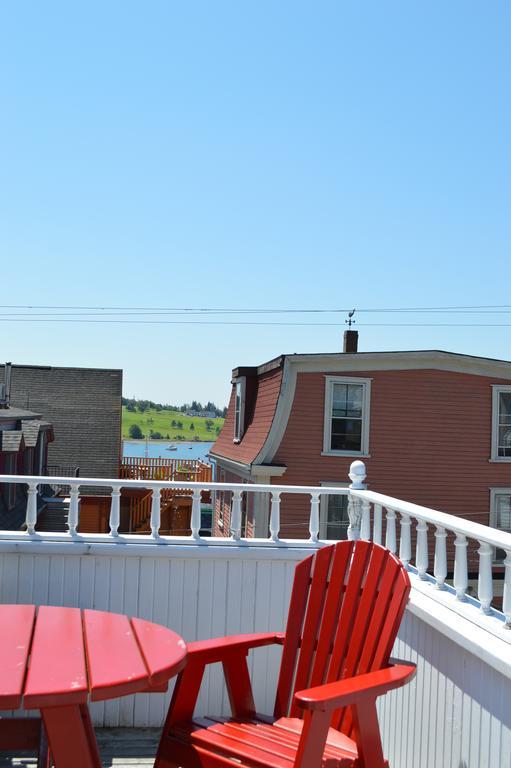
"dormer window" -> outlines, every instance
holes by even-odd
[[[246,378],[242,377],[235,381],[235,407],[234,430],[234,437],[233,442],[237,443],[241,441],[244,431],[245,394],[246,386]]]

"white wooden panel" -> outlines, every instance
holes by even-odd
[[[221,548],[212,557],[210,549],[199,546],[167,556],[160,548],[147,548],[146,554],[128,555],[112,552],[70,555],[54,552],[19,553],[0,550],[0,601],[76,605],[136,615],[170,626],[188,641],[241,632],[284,630],[295,562],[305,555],[298,550],[294,556],[278,550],[234,556],[231,549]],[[379,700],[380,719],[386,754],[393,768],[511,768],[511,680],[453,640],[419,616],[407,610],[393,654],[418,663],[418,675],[412,684]],[[114,726],[161,726],[171,694],[140,695],[94,705],[93,713],[95,724]],[[272,711],[280,648],[254,650],[250,658],[257,704],[262,711]],[[199,712],[227,707],[222,675],[216,668],[210,672],[200,699]]]
[[[379,700],[379,712],[386,756],[393,768],[498,768],[511,768],[511,680],[504,676],[415,616],[407,611],[393,653],[396,657],[418,662],[417,678],[412,684]]]

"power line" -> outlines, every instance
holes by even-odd
[[[0,309],[17,309],[34,310],[66,310],[75,313],[83,311],[90,313],[125,313],[129,314],[138,313],[148,314],[169,313],[204,313],[221,314],[225,313],[244,314],[301,314],[311,313],[316,314],[341,313],[345,314],[352,310],[352,306],[345,308],[243,308],[232,308],[171,307],[95,306],[37,305],[0,305]],[[447,312],[466,313],[506,313],[511,312],[511,305],[467,305],[465,306],[421,307],[401,307],[357,308],[356,313],[398,313],[402,312],[411,313]]]
[[[40,317],[36,318],[14,318],[0,316],[0,323],[21,323],[94,324],[136,324],[143,325],[147,324],[180,325],[219,325],[242,326],[286,326],[331,327],[341,328],[340,323],[319,323],[264,321],[243,321],[175,320],[132,320],[124,319],[120,320],[104,319],[77,319],[73,317],[61,318]],[[425,327],[436,328],[465,327],[498,328],[511,327],[511,323],[397,323],[370,323],[358,323],[358,327]]]

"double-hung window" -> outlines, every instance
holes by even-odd
[[[351,377],[330,377],[326,377],[323,453],[335,455],[367,455],[369,447],[369,430],[370,380]]]
[[[511,385],[495,385],[493,388],[493,397],[492,438],[492,460],[497,461],[511,461]]]
[[[246,380],[244,377],[235,381],[235,396],[234,429],[234,435],[233,442],[240,442],[243,435],[244,429],[245,394],[245,388]]]
[[[502,531],[511,533],[511,488],[491,488],[491,506],[490,521],[492,526]],[[495,559],[502,562],[506,556],[505,550],[496,549]]]

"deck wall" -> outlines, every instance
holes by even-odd
[[[179,546],[65,543],[0,542],[0,602],[5,603],[33,603],[86,607],[136,615],[169,626],[189,641],[234,633],[283,629],[295,562],[311,552],[307,548],[292,550],[283,549],[186,545]],[[381,721],[386,753],[393,768],[511,768],[511,679],[448,639],[437,625],[435,629],[410,609],[406,615],[395,650],[396,655],[417,661],[419,669],[415,683],[381,701]],[[170,695],[152,694],[125,698],[92,705],[95,724],[107,726],[161,726]],[[261,711],[271,711],[280,650],[275,648],[256,650],[251,659],[256,702]],[[220,667],[214,667],[208,672],[198,705],[201,713],[228,711]]]

